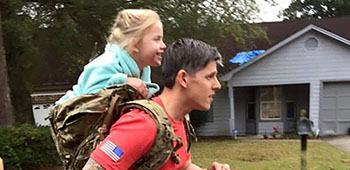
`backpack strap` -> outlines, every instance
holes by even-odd
[[[189,114],[187,114],[184,119],[184,123],[186,131],[187,143],[188,143],[187,146],[187,152],[189,152],[191,147],[192,141],[193,139],[196,143],[198,140],[198,139],[196,135],[195,130],[192,125],[190,121],[190,118]]]
[[[170,120],[167,114],[161,106],[157,103],[153,101],[149,100],[137,100],[131,101],[126,103],[121,106],[122,108],[121,112],[122,114],[127,112],[131,109],[137,108],[143,110],[147,113],[154,119],[157,126],[157,133],[156,138],[150,150],[140,159],[133,164],[133,168],[136,170],[137,169],[147,170],[158,169],[163,165],[164,165],[169,158],[173,159],[174,162],[178,164],[180,162],[180,158],[174,153],[183,146],[183,144],[180,137],[176,137]],[[175,142],[177,146],[173,147],[173,145]]]
[[[131,85],[125,84],[121,85],[111,86],[107,88],[100,91],[99,94],[105,96],[110,96],[109,98],[109,102],[108,109],[105,116],[104,116],[102,125],[100,127],[99,126],[97,131],[99,132],[102,141],[105,137],[106,137],[109,132],[109,130],[112,125],[121,115],[119,114],[115,114],[118,108],[117,109],[118,104],[126,101],[130,101],[136,99],[145,99],[145,97],[138,91],[133,87]]]

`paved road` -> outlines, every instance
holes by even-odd
[[[324,141],[347,153],[350,153],[350,136],[348,135],[344,136],[342,136],[330,137],[320,138]]]

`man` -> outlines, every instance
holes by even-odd
[[[180,157],[180,161],[177,165],[171,158],[159,169],[164,170],[182,169],[180,170],[196,170],[201,168],[192,163],[190,153],[186,148],[188,143],[185,128],[183,122],[185,116],[193,110],[209,110],[215,93],[221,86],[217,78],[217,63],[221,64],[221,56],[217,49],[201,41],[190,39],[181,39],[168,47],[163,56],[162,65],[162,71],[165,83],[165,86],[160,96],[151,99],[162,106],[169,116],[176,136],[180,136],[184,145],[175,153]],[[121,117],[112,127],[108,136],[92,154],[84,169],[86,170],[103,169],[124,170],[128,169],[151,148],[157,132],[156,125],[153,119],[142,110],[134,109]],[[211,170],[230,170],[229,165],[213,162]],[[117,157],[114,157],[107,153],[105,148],[111,145],[117,149]]]

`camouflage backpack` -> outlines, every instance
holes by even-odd
[[[143,97],[140,93],[129,85],[119,85],[101,90],[98,94],[82,95],[69,100],[55,107],[50,113],[48,118],[51,124],[51,132],[56,148],[66,170],[81,170],[89,158],[90,154],[105,137],[112,124],[123,114],[134,108],[142,109],[152,117],[156,123],[157,127],[157,135],[152,147],[142,158],[133,164],[133,169],[138,170],[146,170],[157,169],[163,165],[170,157],[177,163],[181,160],[175,155],[175,151],[182,146],[181,138],[175,136],[171,123],[167,115],[161,106],[154,102],[149,100],[135,100]],[[190,146],[190,136],[194,137],[194,131],[187,116],[184,121],[188,141],[187,150]],[[174,143],[176,144],[174,148]]]

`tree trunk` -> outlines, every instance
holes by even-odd
[[[0,15],[0,126],[12,126],[14,123],[14,117],[12,111],[12,106],[11,102],[9,86],[7,74],[7,70],[5,53],[3,45],[2,32],[1,12]]]

